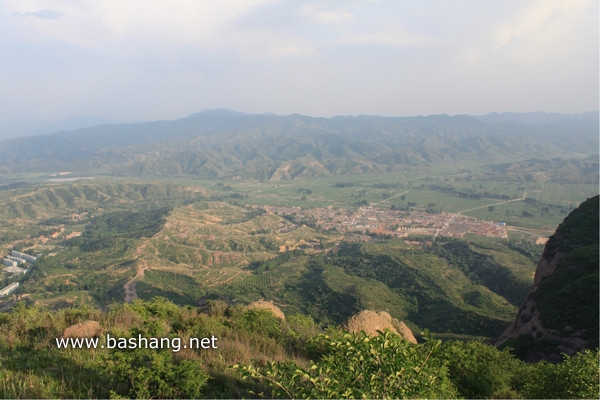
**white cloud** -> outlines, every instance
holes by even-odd
[[[14,16],[29,17],[34,17],[38,18],[51,20],[56,19],[60,19],[65,14],[59,11],[47,9],[42,9],[34,12],[21,12],[23,13],[15,12],[13,14]]]
[[[313,23],[334,24],[351,21],[355,16],[345,8],[326,8],[325,6],[318,4],[308,4],[310,5],[305,5],[301,8],[300,13]]]
[[[465,58],[468,65],[475,64],[482,58],[482,54],[479,52],[474,51],[470,50],[472,51],[467,51]]]
[[[513,20],[497,29],[493,39],[494,43],[492,48],[495,52],[510,47],[516,51],[513,55],[524,62],[533,63],[546,57],[559,54],[565,51],[574,41],[573,33],[578,31],[578,25],[589,11],[589,6],[593,4],[593,0],[539,0],[525,7]]]
[[[484,2],[469,0],[378,1],[354,0],[113,0],[0,0],[0,48],[4,52],[0,68],[0,86],[6,89],[0,113],[12,117],[35,110],[68,113],[102,114],[119,118],[170,118],[205,108],[231,107],[259,112],[304,113],[327,115],[351,113],[424,114],[436,112],[460,113],[511,110],[543,109],[542,104],[552,104],[547,110],[590,110],[598,101],[598,0],[491,0]]]
[[[503,26],[496,32],[495,36],[496,36],[495,40],[496,44],[493,48],[495,51],[500,49],[510,43],[513,39],[517,38],[522,35],[523,29],[519,27],[511,26]]]
[[[351,33],[343,35],[339,40],[339,44],[348,45],[378,46],[387,47],[408,47],[429,45],[439,42],[439,39],[406,32],[396,28],[391,31],[383,31],[359,33]]]
[[[128,0],[83,0],[75,2],[66,0],[6,0],[4,7],[12,11],[14,15],[22,15],[39,14],[44,5],[51,3],[54,14],[61,13],[64,17],[54,25],[42,24],[23,20],[31,34],[20,38],[26,40],[51,39],[79,46],[94,48],[104,48],[131,44],[148,43],[152,46],[177,46],[196,45],[209,46],[218,41],[219,34],[231,23],[249,11],[274,0],[235,0],[223,1],[201,0],[194,1],[178,0],[167,1],[155,0],[136,1]]]
[[[463,43],[455,42],[460,63],[467,66],[480,64],[480,68],[492,68],[499,67],[503,71],[514,71],[520,67],[538,68],[538,74],[553,71],[564,77],[579,68],[581,74],[587,74],[597,68],[597,62],[592,66],[591,57],[584,54],[598,55],[598,3],[593,0],[538,0],[530,2],[506,2],[507,7],[503,7],[497,15],[492,14],[484,19],[485,23],[475,34],[465,35]]]
[[[270,54],[275,57],[302,57],[313,56],[317,54],[317,48],[311,45],[291,42],[278,41],[278,42],[273,43],[270,50]]]

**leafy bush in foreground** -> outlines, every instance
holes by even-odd
[[[198,362],[187,360],[175,361],[171,352],[159,352],[148,350],[138,350],[126,352],[119,351],[105,354],[96,365],[97,370],[108,377],[112,377],[111,397],[119,396],[115,390],[119,388],[121,393],[125,393],[131,398],[195,398],[202,397],[202,391],[209,376],[202,369]]]
[[[456,397],[456,390],[448,378],[446,370],[440,359],[433,356],[440,345],[440,341],[430,340],[423,344],[415,345],[388,331],[376,337],[371,337],[364,334],[345,334],[341,339],[332,339],[326,335],[319,335],[315,340],[324,347],[324,355],[319,361],[310,363],[308,367],[304,368],[292,362],[270,363],[260,369],[250,365],[236,364],[233,368],[239,370],[244,378],[255,378],[271,387],[273,395],[289,398],[449,398]]]
[[[571,357],[564,355],[565,358],[563,362],[555,364],[544,361],[532,366],[532,373],[528,377],[521,394],[525,398],[569,398],[596,399],[600,398],[599,375],[599,354],[598,349],[592,350],[588,349]]]
[[[334,398],[350,397],[391,398],[599,398],[598,377],[600,373],[598,350],[588,350],[556,364],[545,363],[529,364],[517,359],[511,354],[480,342],[442,342],[430,339],[420,344],[411,344],[388,332],[372,337],[361,334],[346,334],[332,327],[325,335],[309,316],[296,315],[282,321],[262,310],[248,310],[243,306],[226,307],[215,316],[203,314],[193,307],[180,307],[164,299],[156,298],[149,301],[137,301],[127,304],[115,304],[109,311],[80,307],[53,312],[42,307],[19,304],[10,313],[0,313],[0,398],[102,398],[122,396],[140,398],[238,398],[262,395],[267,397]],[[55,340],[67,326],[88,319],[96,320],[111,337],[152,337],[181,338],[182,343],[193,337],[218,336],[218,349],[186,349],[176,352],[165,349],[58,349]]]
[[[521,372],[527,365],[515,357],[507,350],[501,351],[480,341],[463,342],[453,341],[443,343],[441,357],[445,360],[451,381],[455,384],[460,396],[466,398],[517,398],[521,397],[517,392],[522,383],[523,374]]]

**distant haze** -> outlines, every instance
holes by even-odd
[[[87,114],[118,121],[176,119],[204,109],[227,108],[252,113],[299,114],[321,116],[369,114],[395,116],[442,114],[477,114],[536,111],[578,113],[599,109],[599,3],[593,0],[500,0],[480,1],[336,0],[316,1],[266,0],[99,1],[85,0],[3,0],[0,4],[0,122],[27,117],[56,122]]]
[[[107,124],[115,124],[117,121],[94,117],[79,117],[64,120],[54,121],[45,121],[33,118],[22,118],[4,121],[0,121],[0,140],[24,136],[33,136],[49,134],[63,131],[67,131]]]
[[[206,179],[251,179],[266,180],[297,179],[309,177],[377,173],[402,173],[413,167],[427,167],[439,163],[455,162],[463,169],[466,161],[503,164],[497,168],[506,172],[510,162],[528,161],[527,165],[514,166],[521,179],[525,176],[524,169],[536,165],[546,171],[543,180],[553,173],[561,182],[580,183],[598,182],[598,113],[573,114],[507,113],[478,116],[379,117],[374,116],[319,118],[298,115],[246,114],[223,109],[203,111],[178,120],[105,125],[49,135],[20,138],[0,141],[0,173],[72,171],[78,176],[118,175],[137,176],[194,176]]]

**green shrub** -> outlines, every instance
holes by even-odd
[[[227,303],[225,301],[221,300],[209,300],[208,303],[208,307],[210,315],[214,317],[223,317],[227,311],[229,307]]]
[[[208,378],[197,362],[187,360],[175,361],[171,352],[140,349],[133,351],[116,351],[106,354],[97,365],[97,369],[105,376],[109,377],[113,382],[111,395],[126,396],[133,398],[199,398]]]
[[[507,350],[501,351],[494,347],[478,341],[464,342],[445,342],[442,347],[442,357],[447,363],[450,378],[458,390],[460,396],[467,398],[516,398],[520,397],[518,393],[520,371],[524,364],[518,360]]]
[[[247,309],[240,314],[233,317],[232,320],[232,327],[237,330],[261,334],[273,338],[279,338],[281,335],[281,325],[280,320],[273,315],[270,311],[258,309]]]
[[[528,377],[522,393],[525,398],[575,398],[596,399],[600,398],[599,379],[600,373],[598,348],[594,350],[587,350],[572,357],[566,355],[563,362],[555,364],[543,361],[535,365]]]
[[[249,365],[236,364],[233,368],[239,371],[244,379],[255,378],[268,386],[274,396],[293,398],[401,398],[413,397],[422,398],[428,397],[447,398],[456,397],[457,392],[448,378],[445,366],[436,358],[432,356],[437,350],[441,342],[432,340],[423,344],[415,345],[388,331],[376,337],[349,334],[340,339],[332,340],[328,335],[319,335],[316,340],[323,343],[326,352],[321,359],[304,368],[292,362],[278,363],[270,363],[260,368]]]

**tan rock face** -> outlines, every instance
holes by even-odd
[[[398,321],[397,328],[400,335],[406,340],[412,343],[417,343],[417,340],[408,326],[402,321]]]
[[[561,325],[560,319],[554,318],[552,327],[543,325],[544,317],[553,312],[547,302],[540,304],[536,301],[544,289],[544,282],[548,279],[565,286],[561,294],[556,296],[554,307],[561,309],[561,296],[568,297],[570,292],[579,290],[577,286],[567,280],[559,281],[556,274],[568,268],[574,271],[581,271],[583,277],[593,276],[586,269],[592,268],[576,257],[570,258],[570,252],[578,248],[591,249],[592,244],[597,240],[597,226],[587,226],[583,222],[598,221],[598,195],[585,201],[580,207],[569,214],[546,243],[536,270],[532,288],[520,307],[515,321],[495,340],[495,345],[500,346],[514,339],[518,343],[520,355],[528,361],[536,362],[542,359],[554,362],[561,362],[563,352],[571,355],[585,348],[591,341],[589,331],[594,323],[588,324],[578,321],[582,325],[578,326],[565,322]],[[588,302],[592,305],[594,298],[590,297]],[[582,286],[585,282],[580,280],[577,285]],[[589,304],[581,304],[582,308]],[[544,295],[548,298],[548,291]],[[583,231],[578,229],[583,226]]]
[[[556,236],[552,236],[546,244],[535,273],[534,282],[534,287],[531,291],[535,291],[543,278],[551,275],[555,272],[558,265],[564,256],[564,252],[559,250],[560,241],[560,237]]]
[[[64,338],[84,338],[101,337],[102,329],[99,323],[91,320],[88,320],[71,326],[64,330],[61,336]]]
[[[273,301],[269,301],[259,300],[248,305],[248,308],[253,309],[264,309],[270,311],[276,317],[282,320],[285,320],[285,315],[281,310],[281,309],[273,304]]]
[[[510,339],[516,339],[521,335],[531,335],[532,333],[541,336],[553,336],[553,332],[545,328],[542,323],[537,305],[535,301],[533,293],[537,290],[542,279],[553,274],[559,262],[564,256],[563,252],[558,251],[557,239],[554,235],[547,243],[536,269],[533,286],[524,302],[519,309],[516,319],[503,333],[495,342],[496,345],[501,345]]]
[[[542,322],[539,308],[535,300],[535,294],[543,277],[549,276],[553,274],[560,260],[564,257],[564,253],[559,251],[552,251],[547,245],[536,270],[533,287],[523,303],[519,309],[516,319],[496,340],[494,344],[499,347],[511,339],[517,339],[522,335],[531,337],[537,340],[543,340],[556,344],[556,350],[547,354],[543,354],[533,350],[528,351],[527,360],[536,362],[542,359],[553,362],[559,362],[563,359],[561,353],[573,354],[583,349],[587,342],[579,337],[581,332],[573,332],[567,337],[563,334],[553,329],[545,327]]]
[[[383,331],[387,329],[394,333],[399,335],[411,343],[417,343],[416,339],[408,327],[404,323],[392,318],[390,314],[386,312],[377,312],[368,310],[364,310],[348,319],[346,323],[342,325],[343,329],[353,332],[360,332],[362,331],[369,335],[376,336],[378,335],[378,331]]]

